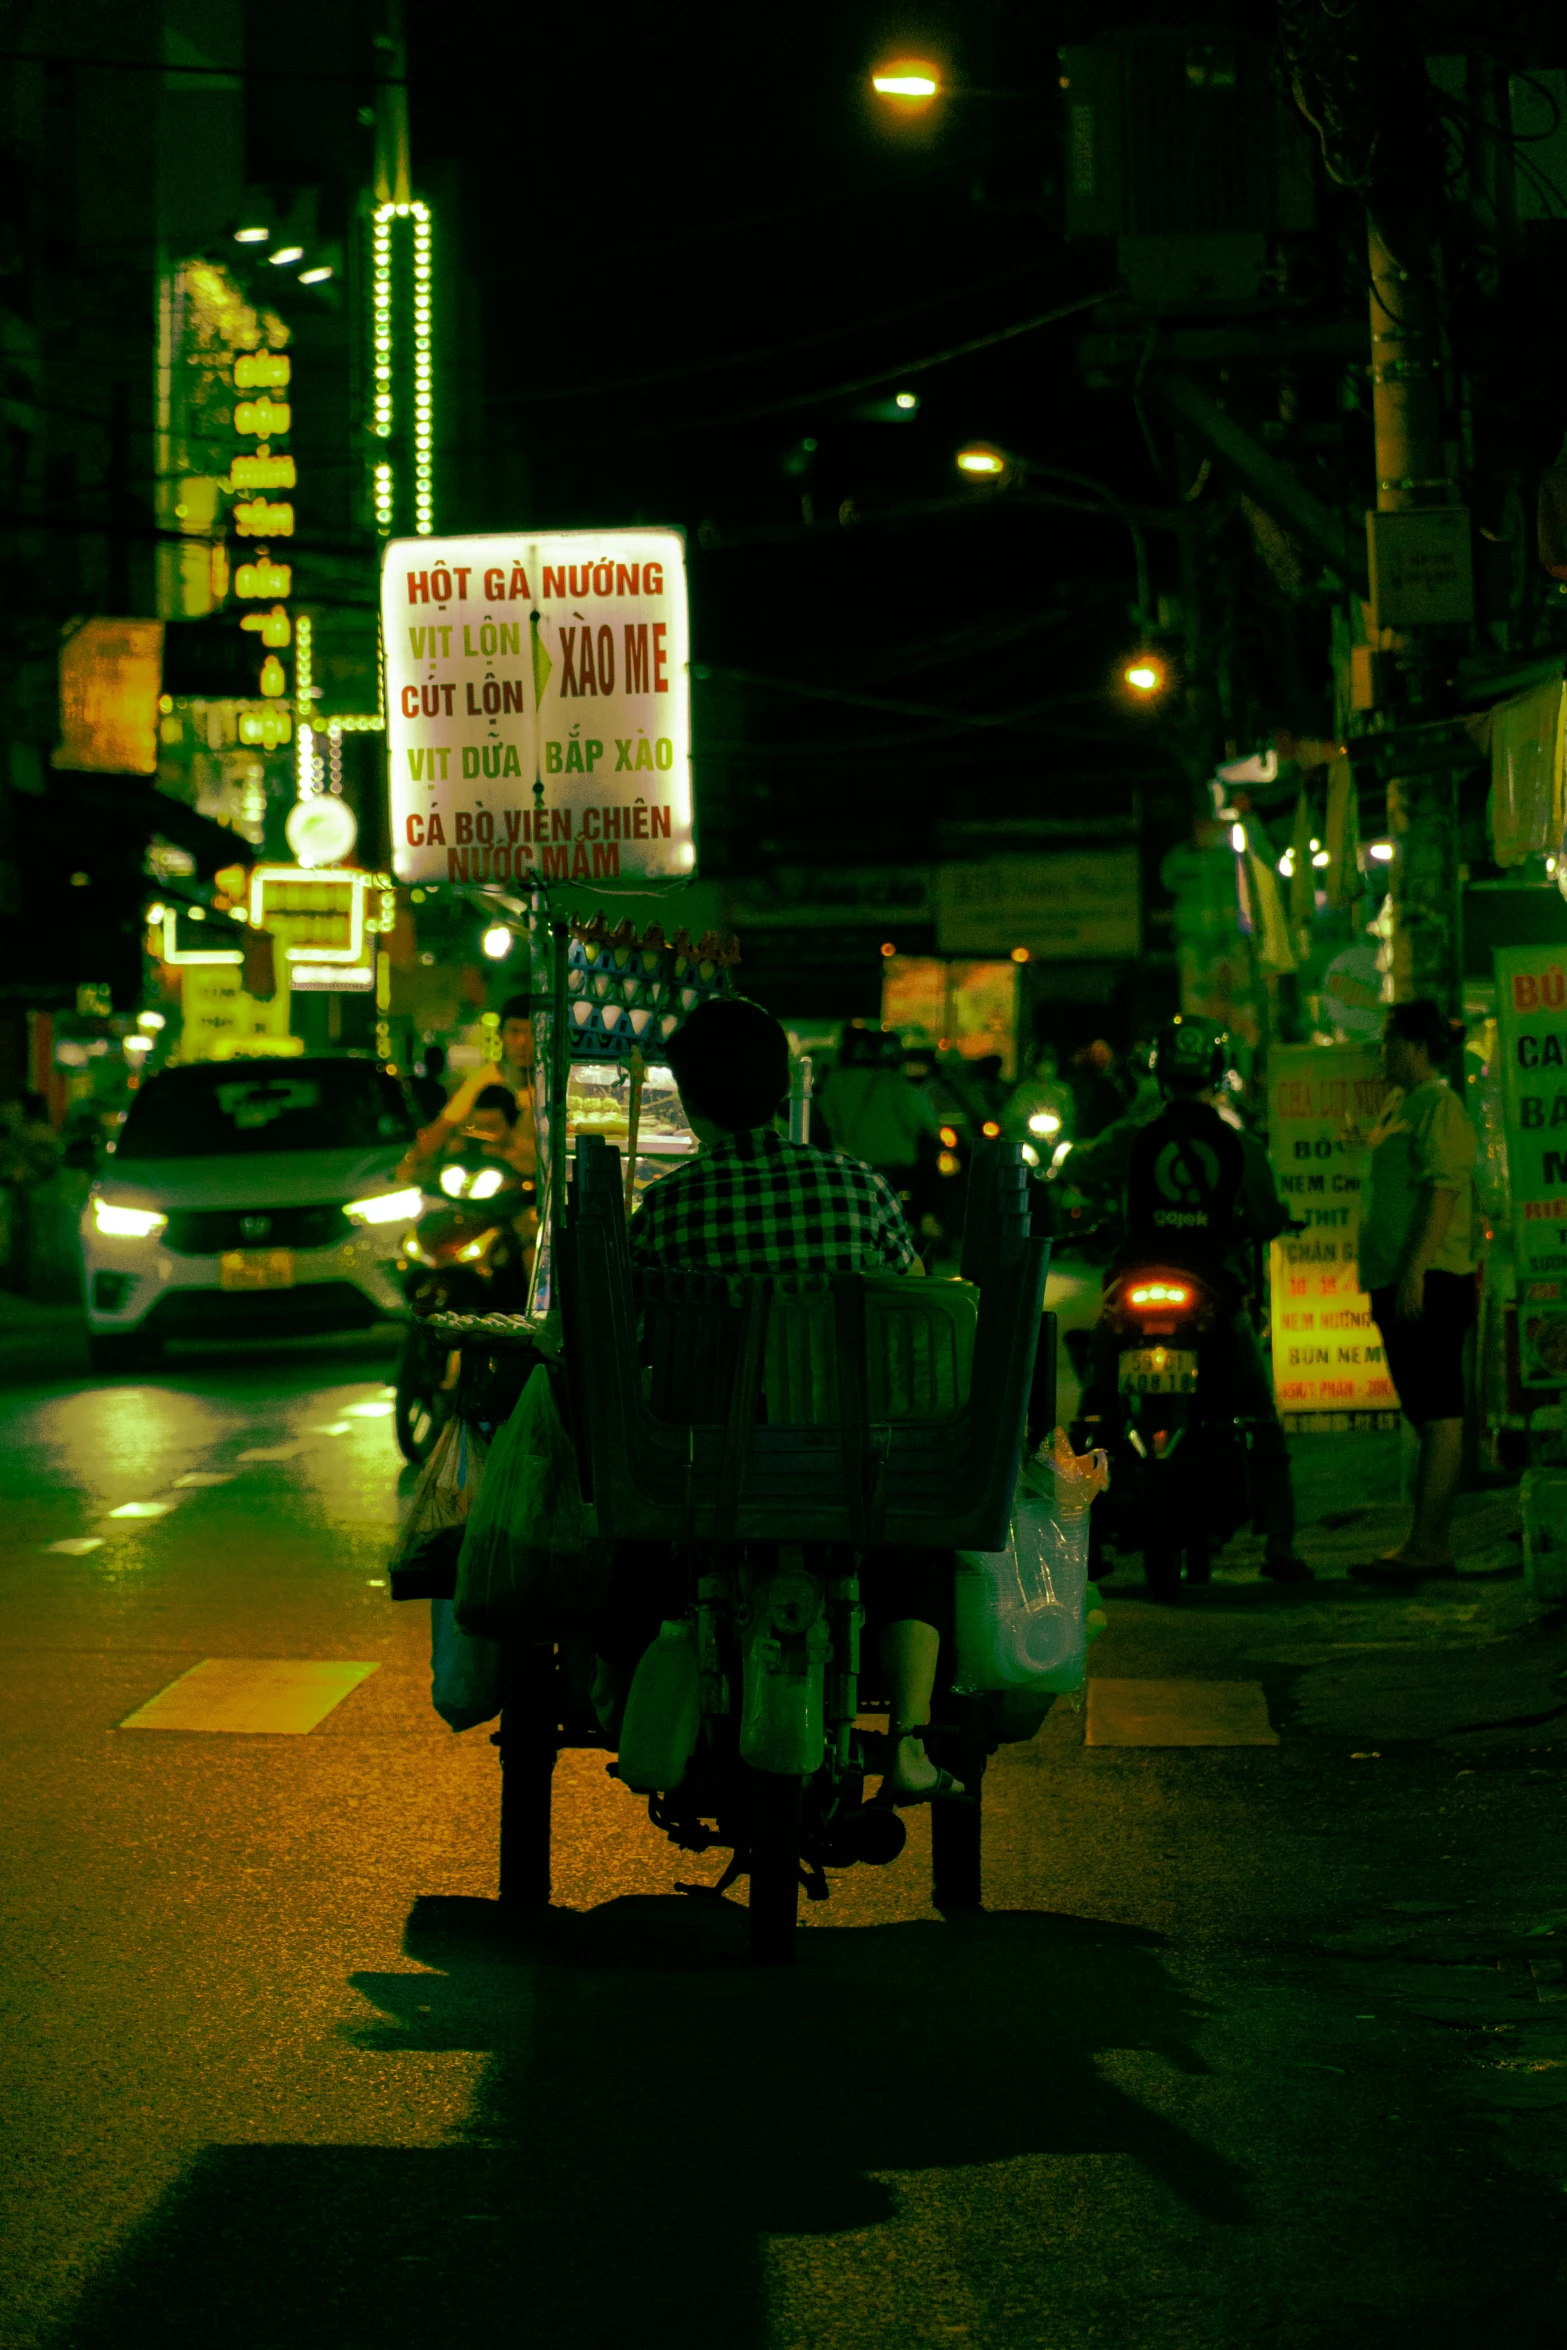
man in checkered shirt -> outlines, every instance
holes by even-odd
[[[790,1073],[787,1037],[774,1016],[747,999],[728,998],[700,1004],[670,1039],[667,1054],[700,1154],[650,1187],[631,1223],[630,1244],[633,1266],[748,1274],[815,1272],[924,1273],[896,1195],[884,1178],[857,1160],[781,1137],[774,1122],[787,1103]],[[940,1644],[935,1622],[950,1606],[952,1553],[904,1548],[868,1553],[861,1565],[870,1616],[880,1624],[880,1653],[890,1684],[894,1760],[887,1791],[900,1804],[963,1796],[962,1787],[926,1757],[921,1736],[930,1716]]]
[[[773,1016],[744,999],[717,999],[695,1011],[669,1043],[670,1062],[701,1153],[650,1188],[630,1228],[633,1265],[744,1274],[810,1271],[900,1273],[922,1270],[896,1194],[885,1179],[860,1162],[780,1135],[771,1121],[788,1086],[788,1042]],[[704,1103],[723,1109],[722,1119],[703,1110]]]

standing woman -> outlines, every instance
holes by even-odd
[[[1391,1087],[1370,1137],[1370,1170],[1360,1226],[1359,1270],[1403,1412],[1420,1435],[1412,1530],[1396,1550],[1350,1572],[1361,1581],[1398,1585],[1455,1573],[1449,1525],[1460,1477],[1465,1399],[1462,1349],[1475,1320],[1480,1228],[1473,1176],[1477,1142],[1461,1102],[1442,1074],[1459,1039],[1432,999],[1417,999],[1391,1009],[1384,1033],[1384,1066]]]

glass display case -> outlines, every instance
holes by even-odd
[[[696,1151],[696,1143],[684,1116],[672,1072],[666,1065],[652,1063],[645,1070],[638,1118],[637,1147],[632,1195],[634,1203],[655,1180]],[[597,1134],[620,1150],[624,1162],[630,1139],[632,1073],[627,1063],[574,1061],[570,1065],[567,1089],[567,1153],[581,1134]]]

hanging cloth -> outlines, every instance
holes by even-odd
[[[1262,853],[1254,843],[1254,827],[1249,820],[1244,827],[1246,846],[1244,859],[1246,890],[1250,903],[1255,950],[1260,967],[1273,973],[1295,972],[1297,964],[1267,835],[1262,833]]]
[[[1325,876],[1329,904],[1340,907],[1356,903],[1361,893],[1358,793],[1349,754],[1339,750],[1329,762],[1324,844],[1329,860]]]
[[[1563,836],[1563,681],[1558,676],[1497,705],[1488,713],[1492,777],[1490,820],[1496,862],[1504,868],[1521,864],[1529,855],[1555,853]]]

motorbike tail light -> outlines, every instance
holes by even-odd
[[[1128,1292],[1127,1303],[1135,1309],[1164,1312],[1185,1307],[1191,1303],[1192,1293],[1190,1286],[1177,1282],[1152,1281],[1138,1284]]]

